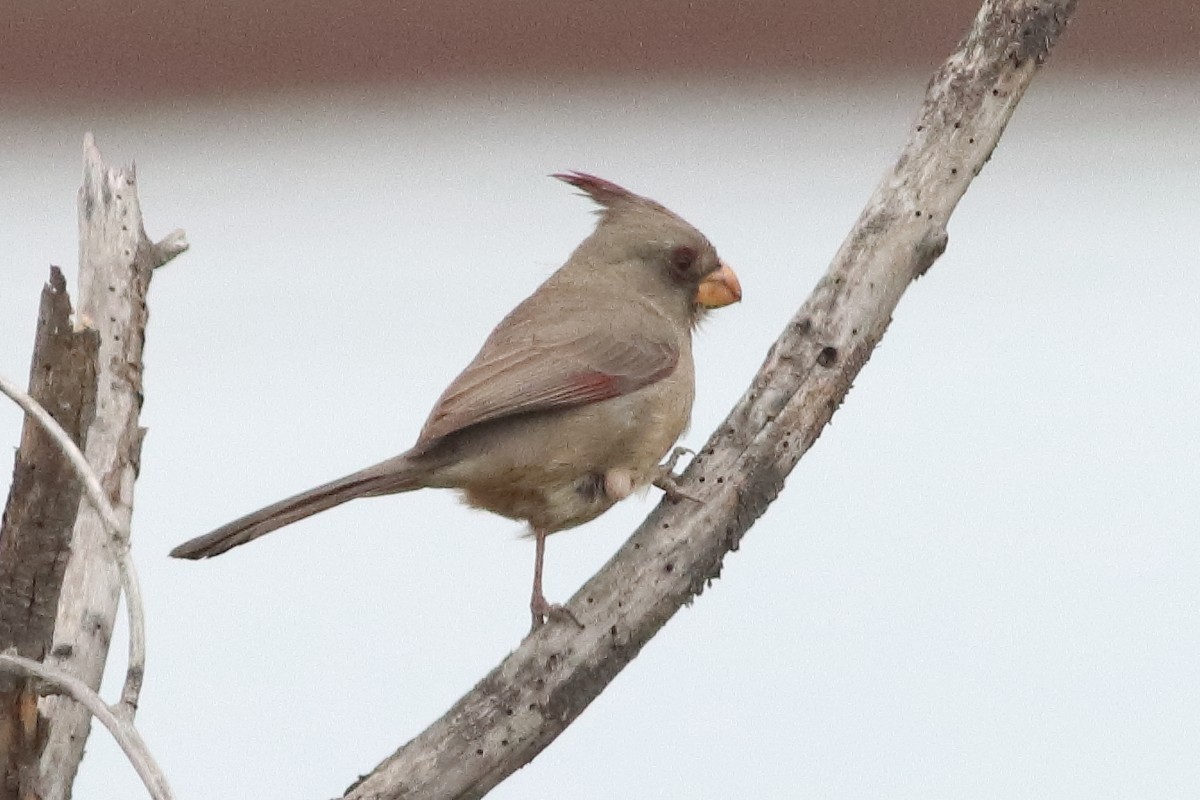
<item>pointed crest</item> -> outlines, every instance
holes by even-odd
[[[563,173],[555,173],[551,177],[561,180],[581,190],[605,211],[611,211],[626,203],[640,204],[665,211],[663,207],[654,201],[636,194],[610,181],[580,171],[572,171]]]

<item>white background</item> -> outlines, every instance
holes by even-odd
[[[703,230],[740,274],[746,300],[715,315],[697,340],[699,392],[689,444],[699,445],[736,400],[773,340],[819,277],[909,131],[926,80],[916,75],[877,85],[740,84],[447,87],[437,92],[278,96],[134,108],[25,109],[0,118],[0,371],[25,378],[40,288],[51,262],[64,265],[73,287],[80,143],[89,128],[111,163],[137,159],[146,224],[153,239],[183,226],[193,247],[154,278],[146,355],[143,472],[136,491],[135,550],[148,604],[149,665],[139,725],[182,799],[332,797],[423,728],[517,644],[525,632],[533,551],[517,524],[472,511],[437,491],[353,503],[207,563],[168,560],[170,547],[246,511],[408,448],[433,401],[499,318],[563,260],[594,223],[587,203],[547,173],[587,169],[661,201]],[[1051,74],[1036,82],[994,155],[951,219],[949,251],[906,295],[885,338],[824,434],[710,590],[679,614],[556,743],[492,794],[493,798],[730,797],[1182,797],[1200,794],[1200,213],[1196,86]],[[656,492],[549,541],[547,596],[565,599],[595,571],[658,499]],[[138,781],[104,731],[92,732],[76,798],[139,797]],[[0,409],[0,441],[17,444],[20,415]],[[123,640],[116,641],[108,692],[123,672]]]

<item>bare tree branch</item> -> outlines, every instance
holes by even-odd
[[[42,405],[0,374],[0,392],[11,399],[44,430],[65,458],[88,498],[113,536],[128,538],[128,533],[105,496],[99,480],[70,434],[64,430]]]
[[[134,169],[108,169],[89,134],[85,137],[83,183],[79,195],[80,261],[79,318],[99,333],[98,386],[95,418],[86,437],[86,461],[94,469],[107,504],[79,507],[55,625],[54,646],[45,661],[50,668],[78,678],[93,691],[99,687],[123,583],[131,618],[130,659],[120,703],[121,715],[133,718],[144,673],[144,639],[141,617],[141,599],[128,549],[134,483],[138,471],[143,430],[137,425],[141,404],[142,353],[147,316],[146,296],[153,270],[187,247],[179,231],[155,246],[144,231]],[[90,711],[81,705],[52,696],[42,703],[49,725],[41,762],[44,800],[68,799],[90,726]]]
[[[69,557],[70,537],[83,488],[67,457],[48,431],[33,419],[26,419],[15,461],[13,480],[0,530],[0,651],[10,650],[30,659],[41,659],[50,650],[63,575]],[[71,306],[62,272],[51,266],[50,279],[42,291],[29,378],[29,392],[38,408],[46,407],[65,428],[70,442],[80,441],[91,422],[95,402],[97,338],[94,331],[73,331]],[[44,741],[44,721],[39,718],[37,695],[28,679],[5,675],[0,676],[0,800],[13,800],[40,795],[39,759]]]
[[[919,117],[895,166],[879,185],[824,277],[772,347],[752,385],[684,474],[682,489],[704,503],[666,501],[658,506],[611,561],[576,594],[568,606],[585,628],[552,623],[535,632],[440,719],[347,790],[346,798],[478,798],[533,758],[566,728],[681,606],[691,601],[719,574],[723,559],[781,490],[786,477],[823,430],[888,326],[892,313],[909,284],[928,269],[947,246],[946,222],[970,183],[989,158],[1014,109],[1075,8],[1075,0],[985,0],[964,41],[932,78]]]
[[[126,678],[117,710],[130,720],[134,717],[144,673],[145,655],[145,633],[144,608],[139,583],[130,552],[130,532],[119,518],[103,492],[99,479],[69,435],[34,398],[22,392],[4,377],[0,375],[0,392],[11,398],[44,429],[67,459],[84,490],[84,494],[100,517],[111,539],[112,549],[117,562],[121,588],[125,595],[129,629],[129,650]]]
[[[152,245],[151,252],[151,263],[155,269],[163,266],[176,257],[187,250],[189,246],[186,240],[185,232],[181,229],[176,229],[158,242]]]
[[[172,800],[173,796],[165,777],[130,719],[120,714],[105,703],[99,695],[82,681],[62,671],[9,652],[0,654],[0,671],[22,674],[38,679],[82,705],[90,715],[95,716],[111,733],[127,757],[154,800]]]

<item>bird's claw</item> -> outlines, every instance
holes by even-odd
[[[653,485],[663,491],[666,497],[671,501],[687,500],[698,503],[703,503],[701,499],[687,493],[678,487],[678,476],[672,473],[664,473],[654,480]]]
[[[676,466],[680,458],[685,455],[689,455],[696,456],[696,452],[684,446],[677,446],[672,451],[666,462],[659,467],[667,474],[673,474]]]
[[[704,502],[698,498],[688,494],[681,489],[679,485],[680,476],[673,472],[675,464],[683,453],[690,453],[694,455],[694,452],[682,447],[678,447],[672,453],[667,462],[659,466],[657,475],[653,481],[653,485],[663,491],[669,500],[677,501],[684,499],[699,503]]]
[[[531,612],[532,618],[531,633],[535,632],[548,621],[569,622],[581,630],[585,627],[571,610],[562,604],[552,604],[540,596],[534,598],[531,604]]]

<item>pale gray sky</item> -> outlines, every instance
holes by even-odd
[[[193,249],[154,278],[146,360],[145,449],[135,511],[135,550],[147,600],[150,655],[139,725],[181,797],[333,797],[448,707],[523,637],[533,552],[518,525],[461,507],[449,493],[429,492],[353,503],[207,563],[170,561],[169,547],[257,506],[406,449],[436,397],[502,315],[560,263],[593,224],[588,203],[545,175],[568,168],[593,171],[661,201],[701,228],[742,277],[745,301],[714,316],[697,341],[699,396],[688,444],[698,445],[738,397],[772,340],[821,274],[905,136],[927,79],[919,74],[883,85],[479,87],[414,94],[307,95],[136,109],[40,110],[0,118],[0,371],[25,378],[39,288],[52,261],[74,276],[80,141],[90,127],[109,161],[136,159],[150,236],[184,226]],[[949,251],[906,296],[886,337],[821,439],[710,590],[679,614],[558,742],[492,794],[496,798],[726,797],[821,798],[1179,797],[1200,794],[1200,359],[1196,319],[1200,296],[1200,167],[1196,86],[1051,74],[1036,82],[992,159],[951,220]],[[549,541],[546,595],[565,599],[605,561],[658,497],[652,494]],[[105,733],[94,732],[75,797],[139,797],[141,785]],[[20,416],[0,411],[0,441],[16,445]]]

